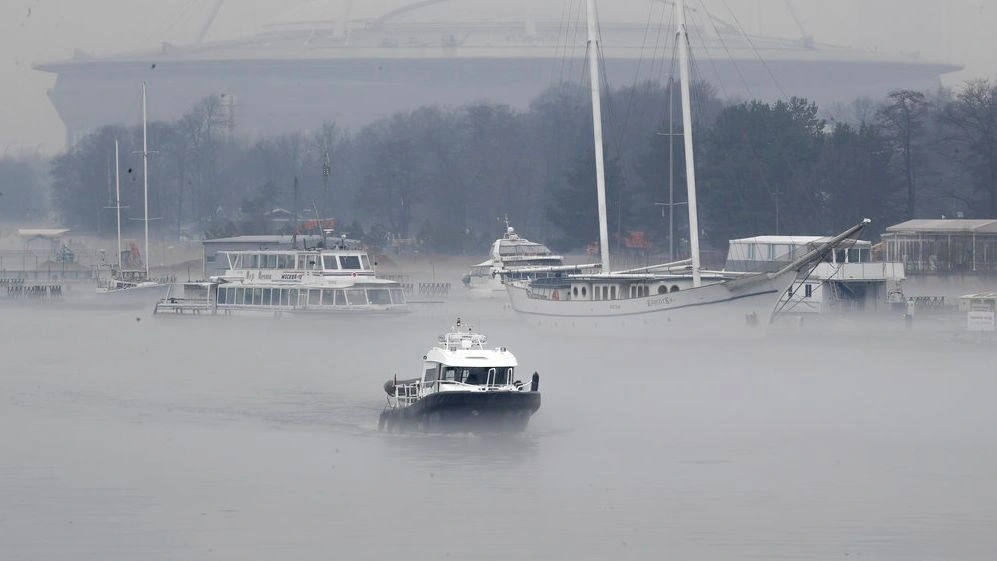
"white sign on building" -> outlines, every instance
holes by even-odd
[[[967,314],[967,327],[969,332],[994,332],[997,327],[997,323],[995,323],[995,313],[993,305],[985,303],[975,303],[971,305]]]

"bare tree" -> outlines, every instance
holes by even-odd
[[[941,117],[950,128],[949,138],[963,149],[958,153],[962,161],[971,171],[975,179],[977,189],[984,191],[988,199],[988,215],[997,217],[997,87],[988,80],[976,80],[969,82],[966,86],[946,108]]]
[[[901,155],[907,194],[907,205],[906,210],[907,218],[914,218],[917,209],[916,198],[915,153],[917,149],[916,141],[923,128],[925,114],[928,107],[924,93],[911,90],[895,90],[888,95],[888,103],[878,113],[879,120],[895,148]]]

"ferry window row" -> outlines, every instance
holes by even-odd
[[[457,382],[473,385],[508,385],[514,378],[514,368],[462,367],[458,367],[438,365],[434,368],[426,368],[425,373],[425,382],[430,383],[439,380]]]
[[[217,294],[217,304],[222,305],[280,307],[348,306],[374,305],[376,306],[401,305],[405,303],[404,295],[401,289],[374,288],[330,289],[247,288],[237,287],[219,287]]]
[[[372,270],[367,254],[351,255],[283,254],[239,254],[230,256],[231,269],[266,269],[289,270]]]

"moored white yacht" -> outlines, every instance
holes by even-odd
[[[513,309],[533,325],[553,328],[559,331],[591,334],[658,335],[666,330],[680,333],[713,332],[722,327],[753,325],[769,318],[781,294],[789,288],[800,272],[838,245],[860,232],[868,221],[858,224],[776,271],[749,275],[708,272],[700,267],[699,234],[689,76],[688,37],[684,0],[674,2],[678,34],[679,59],[691,257],[688,261],[615,273],[610,271],[602,129],[599,59],[600,42],[597,30],[595,0],[587,0],[589,73],[590,77],[602,272],[598,274],[563,275],[559,278],[508,282],[506,286]]]
[[[555,276],[568,272],[577,272],[598,267],[598,265],[587,265],[565,266],[563,256],[555,254],[545,245],[520,237],[507,221],[505,234],[493,243],[489,259],[472,267],[462,280],[470,296],[478,298],[503,297],[505,292],[504,281],[525,280]]]
[[[419,378],[400,380],[395,377],[384,384],[388,402],[379,418],[378,429],[391,432],[414,431],[440,433],[445,432],[480,433],[519,432],[525,429],[531,416],[540,408],[539,374],[534,373],[529,385],[516,380],[517,358],[506,348],[485,349],[487,337],[463,326],[458,318],[455,328],[439,337],[438,344],[426,353]]]
[[[155,313],[231,314],[252,313],[279,314],[284,313],[307,314],[381,314],[407,312],[408,308],[402,286],[398,282],[378,278],[366,251],[343,243],[332,249],[235,251],[219,252],[218,257],[227,260],[228,266],[225,273],[206,282],[194,282],[176,286],[156,307]]]
[[[117,224],[117,267],[111,271],[110,278],[100,279],[96,290],[97,302],[100,306],[117,307],[138,307],[151,306],[165,296],[169,288],[167,284],[151,279],[149,268],[149,216],[148,209],[149,193],[148,170],[147,100],[146,84],[142,83],[143,150],[144,222],[145,243],[143,256],[144,270],[124,270],[122,265],[121,210],[119,151],[119,143],[115,139],[115,204]]]

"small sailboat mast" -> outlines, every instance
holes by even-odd
[[[675,5],[675,17],[678,29],[677,34],[677,41],[679,48],[682,113],[688,200],[689,228],[692,270],[694,287],[700,287],[702,283],[699,244],[698,213],[697,208],[695,168],[691,108],[691,100],[689,78],[689,42],[684,0],[676,0]]]
[[[144,240],[145,244],[144,251],[144,258],[146,278],[148,281],[150,270],[149,239],[149,215],[148,208],[149,204],[148,191],[148,156],[147,133],[147,87],[145,81],[142,84],[142,106],[143,128],[143,153],[144,191]]]
[[[114,143],[115,149],[115,202],[117,225],[117,263],[119,272],[122,268],[122,263],[121,259],[122,251],[121,222],[120,174],[119,155],[119,143],[116,138]]]
[[[597,26],[596,0],[587,0],[588,55],[589,56],[595,154],[599,224],[600,248],[602,272],[606,274],[610,272],[610,262],[608,240],[607,208],[605,186],[605,173],[603,139],[601,108],[601,84],[599,64],[599,40]]]

